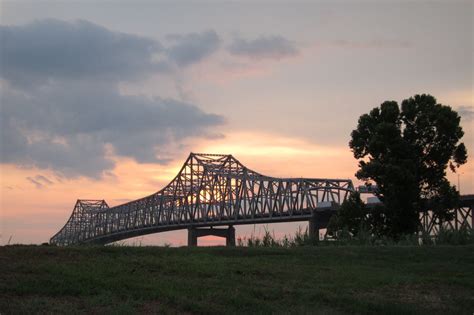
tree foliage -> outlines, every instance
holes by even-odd
[[[384,229],[391,236],[414,233],[419,229],[419,211],[424,208],[425,200],[432,199],[435,203],[434,210],[440,220],[450,220],[449,209],[455,206],[459,196],[457,190],[446,180],[446,171],[448,167],[455,172],[458,167],[467,162],[467,153],[464,144],[459,142],[463,135],[459,115],[448,106],[438,104],[432,95],[422,94],[403,100],[400,107],[396,101],[387,101],[359,118],[357,129],[353,130],[349,145],[355,158],[359,159],[359,168],[356,177],[367,182],[375,182],[378,187],[377,195],[385,206],[380,216],[381,222],[386,225]]]
[[[370,208],[361,200],[359,192],[354,192],[343,203],[335,215],[332,216],[327,227],[328,231],[328,234],[338,239],[342,239],[356,237],[367,233],[375,237],[381,237],[388,234],[386,218],[384,214],[384,207],[379,205]]]
[[[359,193],[355,192],[350,195],[348,199],[344,201],[336,214],[332,216],[328,225],[328,234],[336,237],[340,234],[346,232],[350,233],[352,237],[353,236],[357,235],[361,229],[364,229],[367,223],[367,216],[368,214],[367,209],[364,203],[361,199]]]

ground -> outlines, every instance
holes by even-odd
[[[201,248],[119,247],[115,246],[95,247],[12,246],[0,247],[0,314],[56,313],[60,314],[149,313],[285,313],[341,314],[352,313],[377,314],[474,314],[474,245],[463,246],[436,246],[428,247],[392,246],[369,247],[365,246],[338,246],[285,248],[227,248],[223,247]]]

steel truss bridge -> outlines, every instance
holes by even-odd
[[[65,226],[49,241],[54,244],[65,245],[83,243],[106,243],[152,233],[190,228],[190,242],[204,232],[191,230],[202,227],[296,221],[306,221],[312,218],[312,210],[323,205],[341,204],[355,188],[349,179],[277,178],[263,175],[249,169],[231,155],[191,153],[175,178],[163,189],[147,197],[110,208],[104,200],[78,200],[70,217]]]
[[[160,232],[184,229],[188,229],[188,245],[197,245],[197,237],[207,235],[225,236],[227,245],[235,245],[235,232],[234,225],[301,221],[309,221],[309,231],[312,236],[319,235],[318,230],[326,227],[330,217],[337,211],[337,207],[355,190],[352,181],[347,179],[295,178],[277,178],[263,175],[247,168],[231,155],[191,153],[175,178],[163,189],[149,196],[110,208],[104,200],[78,200],[70,217],[64,227],[50,239],[50,244],[65,245],[93,243],[104,244],[133,237]],[[464,226],[473,227],[473,197],[467,207],[456,208],[456,220],[451,224],[454,229]],[[421,221],[425,229],[430,231],[436,231],[436,218],[426,210]],[[228,228],[214,228],[220,226],[228,226]]]

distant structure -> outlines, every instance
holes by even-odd
[[[319,237],[319,230],[325,228],[338,207],[355,190],[352,181],[347,179],[301,178],[278,178],[263,175],[249,169],[231,155],[191,153],[175,178],[163,189],[147,197],[110,208],[104,200],[78,200],[69,219],[63,228],[49,240],[51,244],[66,245],[90,243],[103,244],[138,236],[167,231],[188,229],[188,246],[196,246],[198,237],[212,235],[226,238],[226,245],[235,246],[235,225],[300,221],[308,221],[310,237]],[[455,217],[452,221],[441,223],[446,228],[457,229],[474,226],[474,195],[461,196],[461,205],[455,212]],[[441,225],[431,210],[425,209],[420,215],[422,227],[427,233],[437,233]],[[375,202],[368,206],[376,206]]]
[[[78,200],[70,217],[65,226],[51,238],[50,243],[60,245],[67,245],[85,243],[93,243],[104,244],[137,236],[166,231],[188,229],[188,245],[197,245],[197,238],[206,235],[225,236],[227,245],[235,245],[235,232],[234,225],[298,221],[310,221],[310,234],[319,236],[319,229],[326,227],[330,217],[336,209],[349,195],[355,189],[350,179],[278,178],[263,175],[249,169],[231,155],[191,153],[178,174],[165,188],[147,197],[110,208],[104,200]],[[223,229],[217,226],[228,226]]]

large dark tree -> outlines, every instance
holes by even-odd
[[[359,168],[356,177],[367,182],[375,182],[378,187],[377,195],[384,204],[383,217],[388,234],[395,237],[416,232],[419,226],[419,212],[424,206],[424,202],[429,199],[436,200],[434,208],[439,220],[449,220],[451,215],[449,209],[455,206],[459,198],[458,191],[446,180],[446,172],[448,165],[453,172],[468,159],[465,145],[459,142],[463,135],[459,115],[448,106],[438,104],[433,96],[424,94],[412,97],[403,101],[400,106],[394,101],[387,101],[359,118],[357,129],[352,132],[350,146],[355,158],[359,159]]]

